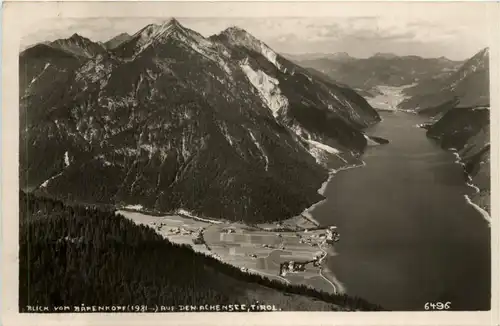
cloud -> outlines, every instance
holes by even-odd
[[[243,17],[213,18],[193,18],[177,17],[182,24],[206,36],[218,33],[230,26],[238,26],[245,29],[277,50],[284,52],[344,52],[356,51],[352,55],[367,56],[376,52],[385,52],[384,48],[390,49],[398,54],[413,54],[408,51],[417,49],[421,52],[436,53],[432,47],[444,52],[440,54],[449,57],[468,56],[487,44],[487,23],[476,19],[444,19],[440,16],[432,15],[428,17],[407,15],[387,15],[383,16],[333,17],[247,18]],[[76,33],[96,41],[105,41],[123,32],[132,34],[149,23],[161,23],[165,18],[88,18],[86,19],[53,19],[42,24],[38,24],[36,29],[32,28],[22,41],[24,45],[60,38],[65,38]]]

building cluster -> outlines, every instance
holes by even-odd
[[[190,230],[192,229],[187,229],[183,227],[174,227],[169,230],[170,233],[176,235],[191,235],[195,233],[200,231]]]
[[[296,234],[299,239],[299,243],[305,244],[309,244],[311,246],[315,246],[321,243],[325,242],[331,244],[332,244],[339,241],[340,236],[338,232],[337,233],[336,228],[335,226],[331,226],[324,231],[326,232],[318,233],[314,233],[309,236],[302,236],[298,233]]]
[[[280,265],[280,276],[285,276],[289,273],[300,272],[305,271],[307,263],[303,263],[291,261],[287,262],[285,262],[281,264]]]
[[[332,226],[326,230],[326,239],[325,239],[327,243],[332,244],[339,241],[340,237],[339,233],[336,231],[336,227]]]
[[[199,244],[205,244],[205,243],[202,231],[203,230],[199,230],[196,235],[193,239],[193,243],[196,245]]]

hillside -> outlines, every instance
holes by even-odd
[[[368,310],[381,309],[358,298],[317,292],[303,286],[291,286],[256,275],[244,273],[238,269],[193,251],[187,246],[174,245],[163,238],[150,228],[137,225],[112,211],[104,211],[82,206],[67,206],[60,202],[20,192],[19,308],[21,312],[27,312],[27,305],[47,306],[53,313],[55,307],[61,305],[73,307],[148,305],[153,312],[156,306],[201,305],[225,305],[246,304],[249,309],[252,304],[274,305],[277,309],[295,311],[305,310],[310,311]]]
[[[208,39],[172,19],[160,25],[148,25],[110,50],[98,51],[89,58],[78,53],[91,54],[89,42],[76,42],[69,48],[46,45],[42,54],[27,50],[20,54],[23,63],[20,67],[21,84],[20,187],[70,202],[103,204],[118,206],[135,205],[153,212],[170,212],[183,209],[197,215],[217,219],[240,220],[252,223],[285,219],[298,214],[322,198],[316,191],[328,176],[328,169],[355,162],[367,144],[361,129],[381,120],[374,109],[353,90],[317,76],[278,55],[266,45],[241,29],[231,28]],[[85,47],[77,52],[74,46]],[[57,80],[52,84],[40,81]]]
[[[471,197],[472,201],[490,213],[491,182],[490,159],[490,111],[488,107],[478,107],[476,108],[454,108],[448,111],[436,122],[429,127],[427,133],[428,136],[437,140],[446,149],[451,150],[457,153],[459,162],[464,166],[464,170],[469,185],[473,188],[475,192]]]
[[[464,64],[457,72],[445,80],[441,81],[440,90],[429,93],[416,95],[400,105],[404,107],[410,107],[419,103],[418,113],[428,115],[433,117],[434,122],[428,126],[427,136],[437,140],[446,149],[454,151],[458,156],[458,160],[464,167],[468,184],[474,189],[475,193],[469,197],[477,205],[488,212],[490,211],[490,180],[491,176],[490,165],[490,134],[489,79],[489,49],[484,49],[468,60]]]

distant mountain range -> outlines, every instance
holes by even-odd
[[[332,79],[350,86],[363,92],[368,96],[373,95],[374,88],[379,85],[400,86],[416,83],[424,79],[439,76],[446,76],[457,69],[462,62],[453,61],[443,57],[437,58],[424,58],[417,56],[400,56],[390,53],[378,53],[368,58],[354,58],[343,52],[325,55],[321,54],[290,56],[292,60],[305,67],[317,70],[327,75]]]
[[[20,184],[22,189],[77,203],[93,203],[119,206],[134,205],[150,212],[171,212],[181,209],[210,218],[254,222],[284,219],[296,215],[323,198],[316,192],[328,175],[328,169],[355,162],[368,143],[361,129],[381,120],[375,110],[353,90],[318,73],[313,73],[286,59],[244,30],[234,27],[207,38],[171,19],[162,24],[146,26],[133,35],[121,34],[104,43],[95,42],[75,34],[70,38],[36,45],[20,53]]]
[[[443,112],[454,107],[466,107],[489,106],[489,49],[485,48],[469,59],[464,62],[457,70],[450,74],[426,79],[422,81],[413,87],[405,89],[405,94],[411,97],[399,104],[400,109],[413,110],[423,113],[434,114]]]

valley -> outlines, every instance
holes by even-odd
[[[409,84],[411,85],[396,86],[380,85],[375,87],[375,90],[371,93],[375,94],[373,97],[367,96],[366,99],[371,106],[378,110],[393,111],[398,110],[398,105],[408,98],[408,96],[404,94],[404,90],[411,87],[415,86],[415,84]]]

